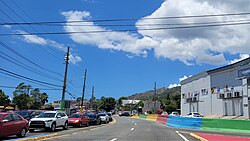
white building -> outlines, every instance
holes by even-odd
[[[141,100],[122,100],[122,106],[124,106],[128,104],[136,104]]]
[[[204,115],[229,116],[243,116],[249,119],[250,99],[250,58],[246,59],[236,63],[215,69],[202,72],[186,79],[181,82],[181,111],[182,115],[185,115],[189,112],[198,112]]]

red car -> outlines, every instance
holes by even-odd
[[[4,137],[13,135],[17,135],[19,137],[24,137],[26,134],[28,130],[28,121],[21,116],[17,114],[8,112],[0,112],[0,137]]]
[[[68,124],[72,126],[76,126],[81,127],[82,125],[89,126],[89,119],[85,114],[79,113],[74,113],[76,114],[72,114],[68,119]]]

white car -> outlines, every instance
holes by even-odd
[[[105,113],[99,113],[101,114],[97,114],[100,116],[101,122],[105,123],[109,123],[109,116]]]
[[[177,112],[175,111],[170,114],[172,116],[179,116],[181,115]]]
[[[29,123],[29,130],[30,132],[34,132],[34,130],[39,129],[48,129],[52,131],[56,131],[54,130],[58,127],[63,127],[63,129],[68,129],[68,117],[64,112],[60,111],[47,111],[39,115],[35,118],[32,118]]]
[[[187,116],[188,117],[202,117],[204,116],[200,114],[197,112],[190,112],[192,113],[188,113]]]

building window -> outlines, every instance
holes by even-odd
[[[208,90],[206,89],[202,89],[201,92],[202,97],[203,96],[208,95]]]

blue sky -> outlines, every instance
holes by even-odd
[[[205,70],[216,68],[249,57],[250,50],[248,46],[250,42],[248,32],[250,30],[248,25],[229,27],[219,27],[199,29],[168,30],[154,31],[139,31],[140,25],[147,24],[178,23],[230,20],[232,17],[221,17],[206,19],[194,19],[163,21],[165,20],[144,20],[145,17],[152,18],[171,16],[196,15],[230,13],[248,12],[250,3],[246,0],[229,3],[215,1],[197,0],[188,0],[184,2],[180,0],[173,1],[153,0],[155,1],[135,0],[109,0],[105,1],[97,0],[77,0],[73,1],[61,0],[47,0],[39,1],[25,0],[21,1],[15,0],[3,0],[0,4],[1,9],[0,14],[0,23],[21,22],[58,21],[68,21],[64,26],[20,25],[0,26],[1,33],[58,32],[91,31],[99,30],[115,32],[110,32],[90,34],[44,35],[30,36],[0,36],[0,41],[20,54],[37,63],[44,68],[62,74],[64,73],[64,57],[67,46],[71,48],[70,53],[71,55],[68,73],[68,91],[76,97],[80,97],[83,83],[83,70],[87,68],[87,81],[86,94],[85,98],[89,99],[91,95],[91,87],[95,85],[95,94],[98,99],[102,96],[118,98],[122,96],[127,96],[138,92],[142,92],[153,89],[154,82],[157,82],[157,87],[171,87],[179,84],[181,78],[195,74]],[[1,51],[13,57],[34,69],[37,73],[22,68],[10,62],[3,58],[0,58],[1,63],[0,67],[13,72],[38,80],[58,85],[62,85],[63,77],[47,71],[32,64],[1,46]],[[34,88],[48,88],[48,87],[35,84],[8,76],[0,72],[0,86],[16,86],[21,82],[29,84]],[[81,25],[86,23],[69,23],[69,21],[79,20],[84,21],[89,20],[112,19],[126,19],[131,18],[138,19],[134,21],[116,22],[91,22],[87,23],[92,26],[69,26],[75,24]],[[102,25],[104,24],[129,24],[134,25],[128,29],[138,30],[134,32],[118,32],[114,30],[125,29],[129,27],[107,27]],[[49,101],[61,100],[61,90],[42,90],[49,94]],[[0,88],[11,97],[14,89],[4,88]],[[246,19],[249,17],[233,17],[233,19]],[[73,99],[70,95],[66,93],[66,99]],[[12,12],[15,11],[18,15]]]

